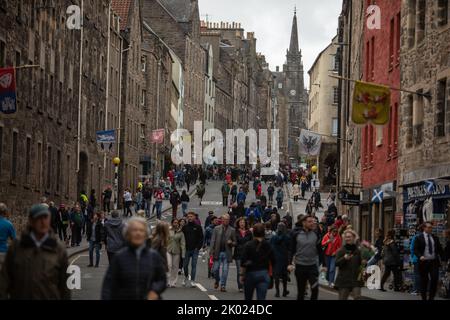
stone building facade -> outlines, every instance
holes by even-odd
[[[337,49],[338,49],[336,36],[329,45],[319,54],[310,70],[308,71],[310,78],[309,103],[308,112],[308,121],[307,125],[309,130],[323,135],[321,151],[317,159],[319,169],[318,174],[323,190],[335,188],[336,184],[337,154],[337,129],[338,125],[337,108],[339,97],[338,84],[338,80],[328,75],[337,75],[338,68]]]
[[[338,193],[352,196],[357,200],[353,203],[341,199],[337,203],[338,211],[348,215],[356,231],[361,234],[360,226],[361,220],[360,216],[359,203],[361,187],[361,128],[353,124],[351,120],[351,108],[354,86],[353,82],[345,81],[339,81],[338,85],[340,96],[338,107],[339,122],[338,135],[341,139],[338,140],[338,154],[339,158],[338,175]],[[338,73],[344,77],[357,80],[363,80],[363,52],[364,48],[363,33],[365,25],[364,1],[358,1],[344,0],[341,13],[339,20],[338,35],[338,42],[346,45],[342,45],[338,47],[337,55],[340,60]]]
[[[402,93],[401,98],[400,118],[399,159],[399,182],[401,194],[397,202],[399,208],[405,213],[411,213],[408,206],[416,204],[419,208],[428,197],[433,202],[433,214],[437,215],[444,214],[448,216],[450,195],[449,191],[450,179],[450,160],[449,156],[450,144],[450,21],[449,1],[435,1],[411,0],[402,2],[402,16],[401,25],[403,31],[401,45],[401,85],[403,89],[418,93],[416,94]],[[433,185],[429,190],[425,188],[427,181],[432,181]],[[418,222],[423,221],[418,214]]]
[[[113,2],[113,9],[119,14],[121,19],[120,26],[120,31],[122,39],[121,50],[121,66],[120,91],[121,97],[119,133],[120,140],[119,155],[121,162],[119,169],[119,195],[123,194],[123,189],[128,188],[133,192],[136,190],[139,177],[142,173],[142,166],[146,164],[145,158],[149,156],[150,151],[144,142],[147,138],[145,134],[147,130],[146,127],[145,117],[147,105],[144,72],[145,63],[143,63],[142,54],[143,33],[142,26],[140,1],[136,0],[126,1],[117,0]]]
[[[96,130],[104,130],[106,114],[105,109],[107,69],[108,5],[108,1],[86,2],[84,9],[83,63],[80,76],[80,30],[71,30],[66,27],[67,9],[75,1],[54,1],[45,7],[41,1],[1,1],[0,6],[0,67],[26,65],[36,65],[40,67],[17,70],[18,112],[13,116],[0,115],[0,172],[1,190],[0,201],[6,202],[13,212],[13,219],[19,229],[23,228],[26,218],[26,209],[44,196],[58,203],[71,203],[77,200],[80,190],[100,189],[104,186],[104,156],[98,152],[95,136]]]

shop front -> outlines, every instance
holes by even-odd
[[[450,178],[442,178],[440,179],[424,181],[414,184],[403,186],[403,201],[404,227],[408,229],[412,235],[412,231],[416,226],[426,222],[431,222],[433,225],[433,232],[443,240],[443,233],[449,225],[450,193]]]

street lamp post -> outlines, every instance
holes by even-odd
[[[316,191],[317,189],[316,183],[317,179],[317,177],[318,167],[315,165],[311,167],[311,171],[313,175],[313,179],[312,180],[314,185],[313,187],[313,191]]]
[[[114,210],[117,210],[118,208],[118,198],[119,200],[118,193],[118,176],[119,166],[121,161],[119,157],[115,157],[113,160],[113,163],[115,167],[114,187]]]

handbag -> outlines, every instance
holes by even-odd
[[[273,264],[269,263],[269,267],[268,272],[270,279],[268,290],[273,289],[274,285],[273,270],[272,265]]]

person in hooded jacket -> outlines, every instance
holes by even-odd
[[[394,276],[394,291],[400,291],[401,283],[402,282],[400,269],[401,265],[400,252],[398,247],[395,241],[395,230],[390,230],[387,234],[385,239],[383,243],[382,257],[385,268],[381,281],[381,291],[387,291],[384,289],[384,285],[387,280],[392,272]]]
[[[276,292],[275,297],[280,297],[280,281],[282,282],[283,288],[283,294],[282,292],[283,297],[289,296],[289,291],[287,290],[288,274],[288,270],[290,251],[291,240],[288,233],[286,225],[282,222],[279,222],[277,228],[276,233],[271,238],[270,242],[273,249],[274,254],[275,258],[275,266],[273,266],[273,274],[275,285]]]
[[[117,210],[111,211],[111,219],[106,220],[105,224],[106,242],[106,249],[109,263],[111,263],[116,253],[125,246],[125,240],[123,236],[124,222],[119,218],[120,214]]]

